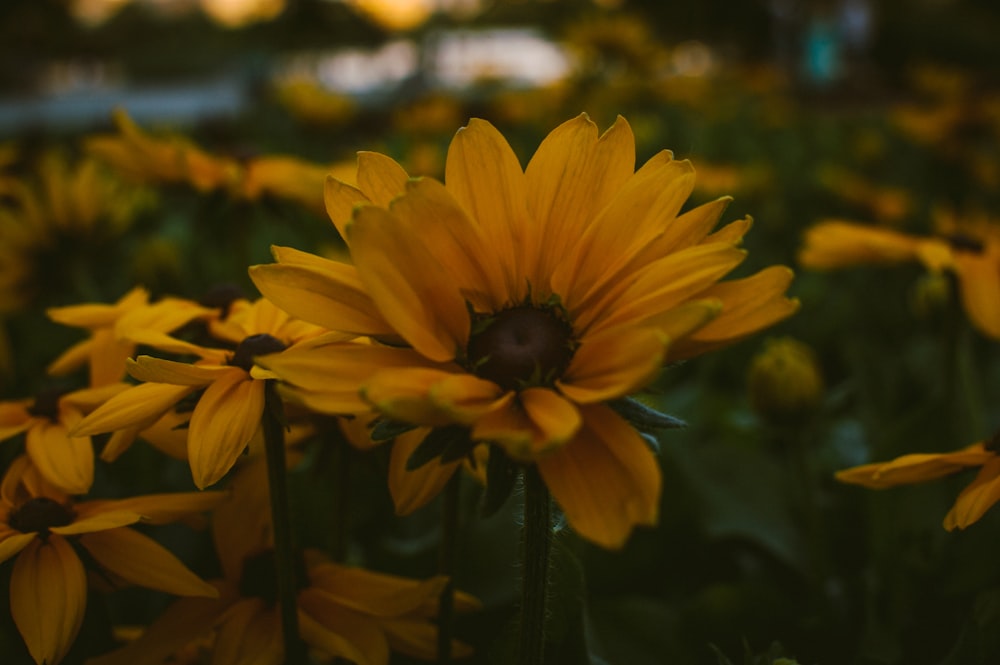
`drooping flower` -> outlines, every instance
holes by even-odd
[[[187,442],[188,458],[195,484],[201,489],[213,484],[228,472],[258,431],[264,407],[264,378],[253,378],[255,356],[277,352],[324,333],[323,329],[291,318],[266,300],[261,299],[251,303],[242,300],[233,304],[227,319],[210,321],[209,326],[214,338],[235,348],[206,347],[180,340],[155,330],[132,329],[129,333],[130,340],[167,352],[198,357],[192,364],[143,355],[127,363],[129,375],[144,382],[112,397],[76,426],[74,434],[82,435],[113,431],[129,431],[133,436],[121,438],[116,446],[106,446],[103,456],[113,458],[132,442],[136,433],[151,426],[183,399],[199,390],[204,390],[191,413]]]
[[[264,465],[259,461],[243,467],[232,481],[232,498],[214,514],[213,534],[224,577],[211,583],[219,590],[219,600],[188,598],[177,600],[139,638],[124,647],[88,662],[92,665],[159,665],[172,653],[214,631],[212,662],[278,665],[283,661],[281,630],[276,601],[275,567]],[[360,665],[388,665],[391,651],[430,661],[436,656],[437,628],[431,621],[437,612],[438,600],[447,580],[442,575],[421,582],[334,563],[315,550],[305,550],[297,599],[300,636],[310,647],[330,657],[341,658]],[[461,612],[477,608],[479,602],[460,591],[455,596],[455,608]],[[469,647],[457,641],[452,643],[455,657],[470,655]]]
[[[956,275],[963,306],[973,325],[982,333],[994,339],[1000,339],[1000,224],[982,215],[973,215],[961,220],[949,212],[939,211],[936,218],[937,234],[932,236],[914,236],[895,231],[839,220],[829,220],[818,223],[807,231],[798,258],[803,267],[821,270],[835,269],[868,264],[881,265],[920,261],[933,275],[948,271]]]
[[[74,503],[67,494],[49,484],[25,455],[14,460],[0,484],[0,562],[15,557],[10,584],[10,613],[33,658],[40,665],[56,665],[65,655],[79,631],[85,611],[88,588],[85,565],[74,550],[76,545],[88,554],[88,564],[97,566],[103,577],[179,595],[216,597],[217,590],[197,577],[173,555],[149,537],[127,527],[135,523],[163,524],[216,507],[226,494],[210,492],[150,495],[118,500],[97,500]]]
[[[86,142],[86,149],[95,157],[106,162],[127,176],[144,183],[173,183],[186,184],[202,192],[227,191],[234,199],[255,201],[266,195],[293,201],[319,214],[323,213],[322,184],[329,170],[327,165],[316,164],[289,155],[266,155],[245,160],[210,154],[185,137],[178,135],[155,136],[142,130],[123,109],[116,109],[113,117],[120,134],[92,136]]]
[[[293,315],[331,329],[374,338],[373,345],[320,344],[260,361],[287,383],[286,392],[313,409],[330,413],[363,413],[373,407],[389,419],[432,428],[465,430],[468,441],[494,443],[516,462],[535,464],[571,524],[583,537],[609,547],[621,547],[634,525],[656,523],[662,477],[654,457],[637,432],[609,405],[645,387],[667,363],[723,347],[791,315],[798,303],[785,297],[792,275],[786,267],[771,267],[745,279],[718,282],[746,257],[738,245],[751,220],[739,220],[711,233],[729,201],[727,197],[680,214],[695,180],[694,167],[663,150],[635,172],[635,145],[630,127],[622,117],[600,138],[591,120],[582,115],[551,132],[524,170],[502,135],[489,123],[475,119],[454,137],[447,156],[445,184],[429,178],[411,179],[391,158],[360,152],[356,187],[332,179],[327,182],[327,212],[349,245],[354,265],[341,264],[285,248],[274,249],[278,264],[251,267],[251,276],[264,295]]]
[[[964,529],[978,520],[1000,499],[1000,455],[997,451],[997,436],[991,440],[977,443],[953,452],[933,454],[924,453],[904,455],[889,462],[871,463],[837,472],[836,477],[839,481],[879,489],[930,481],[968,469],[979,467],[978,475],[960,494],[944,519],[943,525],[947,530]]]

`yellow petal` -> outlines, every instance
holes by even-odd
[[[934,454],[921,453],[904,455],[888,462],[871,463],[839,471],[835,474],[838,481],[879,489],[933,480],[956,472],[965,468],[984,465],[996,456],[985,449],[982,443],[977,443],[958,451]]]
[[[324,563],[312,567],[309,572],[310,586],[338,605],[369,615],[381,617],[396,617],[414,613],[428,603],[436,603],[447,582],[447,577],[439,576],[423,581],[331,563]]]
[[[252,266],[249,270],[250,277],[264,296],[296,318],[330,329],[361,335],[379,336],[394,332],[390,324],[386,322],[365,289],[354,266],[317,258],[322,264],[317,261]],[[287,252],[281,252],[281,257],[287,256]]]
[[[221,365],[195,365],[188,363],[176,362],[144,355],[127,363],[128,373],[139,381],[186,386],[199,387],[207,385],[227,374],[239,371],[238,368]]]
[[[996,340],[1000,340],[1000,253],[994,251],[978,255],[967,253],[955,253],[955,267],[958,277],[963,306],[973,325],[982,333]]]
[[[981,518],[985,512],[1000,500],[1000,459],[995,456],[984,465],[975,479],[958,497],[954,505],[945,518],[944,525],[947,530],[964,529]]]
[[[13,529],[0,527],[4,531],[0,537],[0,563],[5,561],[21,552],[38,534],[34,532],[26,533],[22,533]]]
[[[187,395],[195,390],[195,386],[163,384],[157,383],[146,383],[131,388],[115,396],[90,414],[74,428],[73,434],[77,436],[86,436],[138,425],[149,425]]]
[[[152,539],[129,528],[120,528],[82,534],[79,543],[87,550],[97,563],[129,583],[177,595],[218,598],[218,590],[198,577],[187,568],[172,554]]]
[[[36,421],[35,417],[30,414],[27,409],[32,404],[32,400],[24,400],[13,402],[0,402],[0,441],[10,438],[28,429]]]
[[[47,373],[54,376],[62,376],[71,373],[87,362],[91,354],[94,344],[93,339],[87,339],[72,346],[61,354],[53,361],[49,365],[46,369]],[[124,369],[124,361],[122,366]]]
[[[877,228],[839,220],[830,220],[816,224],[805,232],[804,245],[799,254],[798,261],[804,267],[815,269],[829,269],[860,265],[896,263],[915,260],[920,239],[887,229]]]
[[[449,192],[479,226],[490,247],[491,255],[498,257],[498,266],[489,266],[490,272],[498,268],[502,271],[507,293],[516,301],[522,298],[529,278],[526,271],[537,264],[540,245],[537,227],[531,223],[528,213],[525,177],[517,157],[497,128],[485,121],[473,118],[468,126],[459,130],[449,146],[445,170],[445,182]]]
[[[133,511],[125,510],[111,510],[96,514],[80,515],[69,525],[58,527],[51,527],[50,530],[61,535],[74,535],[118,528],[139,522],[143,516]]]
[[[201,492],[172,493],[143,495],[126,499],[108,500],[93,500],[80,503],[75,506],[77,513],[78,521],[107,514],[120,512],[134,514],[145,523],[164,524],[176,521],[189,515],[209,511],[217,507],[227,500],[229,494],[225,492],[206,491]]]
[[[438,631],[437,626],[427,621],[404,619],[384,620],[381,625],[387,636],[389,645],[393,651],[418,659],[430,661],[437,658],[438,646],[437,648]],[[457,640],[451,640],[451,653],[453,658],[467,658],[473,654],[471,647]]]
[[[335,653],[349,658],[359,665],[389,665],[389,649],[385,636],[374,619],[345,608],[329,596],[314,588],[309,588],[299,594],[299,605],[302,611],[328,632],[341,637],[343,641],[329,642],[331,648],[346,648],[354,653],[354,657],[343,654]]]
[[[211,661],[212,665],[280,665],[280,651],[271,662],[258,663],[256,657],[264,655],[259,652],[255,653],[250,643],[259,648],[259,641],[262,636],[270,635],[277,628],[278,618],[274,608],[267,608],[261,599],[255,597],[240,599],[229,607],[217,623]],[[265,626],[268,619],[275,625]],[[254,626],[259,626],[259,630],[254,630]]]
[[[210,385],[199,400],[191,417],[188,441],[188,455],[194,481],[200,490],[217,482],[231,469],[260,426],[264,407],[264,383],[252,379],[244,373],[240,376],[234,373],[226,376]]]
[[[370,199],[357,187],[343,182],[331,176],[326,177],[324,189],[324,201],[327,213],[342,238],[346,240],[346,228],[352,217],[353,210],[357,205],[371,203]]]
[[[621,549],[635,525],[654,525],[657,521],[662,478],[655,457],[634,429],[607,406],[597,405],[583,410],[584,426],[570,443],[537,460],[538,470],[553,496],[562,508],[570,525],[582,537],[609,549]]]
[[[359,188],[374,205],[386,208],[395,197],[403,193],[409,176],[402,167],[392,159],[384,154],[361,150],[358,154],[358,169],[357,176]]]
[[[27,431],[26,440],[26,451],[33,463],[47,480],[69,494],[84,494],[88,492],[93,481],[94,465],[94,453],[89,436],[70,436],[67,431],[67,425],[77,421],[70,421],[66,426],[61,423],[41,422]]]
[[[104,386],[120,381],[124,377],[126,360],[135,352],[135,344],[118,339],[112,329],[97,330],[91,339],[92,343],[90,358],[90,386]]]
[[[306,590],[300,596],[300,602],[299,621],[300,633],[304,641],[310,646],[323,652],[334,659],[343,659],[358,665],[369,665],[369,658],[355,646],[349,636],[341,633],[348,632],[342,628],[337,632],[329,629],[311,616],[305,607],[310,606],[312,590]],[[321,606],[317,611],[326,613]]]
[[[204,347],[174,338],[167,334],[159,331],[146,328],[133,328],[123,332],[129,341],[139,344],[150,346],[162,351],[182,355],[193,355],[205,359],[220,360],[225,356],[225,352],[219,349]]]
[[[438,495],[460,466],[461,461],[444,464],[433,461],[414,470],[408,470],[406,466],[409,458],[430,431],[426,428],[419,428],[396,437],[392,444],[388,474],[388,485],[397,515],[407,515],[425,505]]]
[[[557,384],[560,391],[575,402],[582,403],[600,402],[630,394],[648,384],[660,371],[665,357],[668,340],[662,333],[654,328],[635,328],[625,327],[613,329],[585,338],[575,353],[568,368]]]
[[[530,388],[518,393],[517,398],[503,408],[494,409],[477,420],[473,428],[473,437],[477,440],[488,441],[501,445],[509,456],[520,461],[529,462],[548,449],[564,444],[578,431],[581,421],[577,407],[548,388]]]
[[[381,208],[368,206],[356,211],[354,221],[348,228],[352,251],[362,281],[384,317],[402,337],[421,353],[432,360],[444,362],[455,358],[457,351],[466,345],[470,327],[469,314],[459,289],[437,265],[433,253],[423,242],[421,236]]]
[[[38,665],[57,665],[67,653],[80,629],[85,611],[87,594],[86,575],[82,564],[67,541],[57,536],[52,536],[44,543],[39,539],[33,540],[20,554],[14,562],[10,585],[10,600],[12,617],[32,656]]]
[[[397,420],[431,427],[457,423],[470,424],[483,413],[492,409],[503,393],[496,384],[469,374],[452,372],[430,368],[411,367],[385,370],[375,374],[362,385],[362,396],[379,411]]]
[[[584,113],[576,118],[562,124],[546,137],[526,167],[527,201],[530,216],[534,223],[542,225],[544,235],[539,242],[542,254],[536,271],[531,275],[537,288],[546,287],[553,268],[569,248],[573,246],[590,223],[633,174],[635,165],[634,135],[622,116],[598,140],[596,127]]]

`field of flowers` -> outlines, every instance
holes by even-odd
[[[425,2],[284,2],[202,4],[215,21],[172,18],[204,59],[239,53],[237,107],[225,108],[225,87],[200,90],[195,114],[151,108],[135,78],[171,80],[155,22],[129,3],[13,3],[0,18],[27,33],[49,24],[66,42],[10,37],[0,77],[15,93],[0,98],[0,655],[2,665],[254,665],[460,663],[539,665],[972,665],[1000,660],[1000,407],[1000,80],[969,56],[1000,15],[971,12],[965,51],[931,43],[924,57],[885,56],[891,2],[865,47],[826,35],[838,3],[799,3],[796,16],[735,11],[731,24],[701,14],[660,34],[667,11],[641,2],[445,2],[433,17]],[[126,80],[122,98],[94,115],[71,89]],[[27,70],[45,73],[59,121],[24,94]],[[751,31],[755,17],[771,28],[769,49],[732,36],[726,26]],[[216,74],[192,53],[177,52],[176,72]]]

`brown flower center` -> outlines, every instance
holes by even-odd
[[[945,235],[944,238],[949,244],[951,248],[955,250],[977,254],[982,254],[985,248],[984,243],[978,239],[960,232]]]
[[[37,417],[43,417],[48,419],[53,422],[58,422],[59,418],[59,399],[69,391],[64,388],[51,387],[42,390],[37,394],[34,402],[27,410],[30,415]]]
[[[256,597],[261,599],[269,606],[273,606],[277,601],[278,596],[275,554],[273,548],[268,548],[249,555],[244,558],[242,571],[239,583],[239,591],[241,596],[245,598]],[[305,588],[307,584],[305,564],[301,556],[296,559],[296,580],[298,589]]]
[[[556,308],[518,306],[500,312],[476,323],[468,345],[467,354],[470,368],[477,376],[492,381],[504,389],[513,389],[526,386],[551,384],[568,366],[573,354],[574,346],[571,327]]]
[[[12,511],[8,519],[9,526],[23,533],[37,533],[47,536],[50,528],[68,525],[75,519],[75,513],[71,508],[48,497],[37,497],[28,501]]]
[[[228,364],[237,366],[248,372],[252,369],[254,362],[254,357],[282,351],[287,347],[282,341],[268,334],[257,334],[245,338],[237,347]]]

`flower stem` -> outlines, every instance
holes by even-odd
[[[292,538],[284,439],[284,423],[282,403],[273,381],[267,380],[265,384],[265,404],[262,426],[264,436],[275,550],[277,587],[286,665],[304,665],[306,655],[304,645],[299,636],[297,616],[295,554]]]
[[[350,445],[334,423],[333,447],[331,465],[333,469],[334,478],[332,515],[334,520],[330,541],[330,553],[333,560],[338,563],[343,563],[347,558],[350,514],[350,487],[352,467],[352,459]]]
[[[456,472],[449,480],[444,491],[442,511],[442,530],[439,554],[439,573],[448,577],[447,582],[440,595],[438,612],[437,661],[439,665],[446,665],[452,661],[452,638],[454,619],[454,576],[458,522],[460,475]]]
[[[520,616],[520,635],[518,664],[523,665],[543,665],[546,641],[545,627],[551,535],[550,498],[548,490],[535,467],[531,466],[524,469],[523,571]]]

